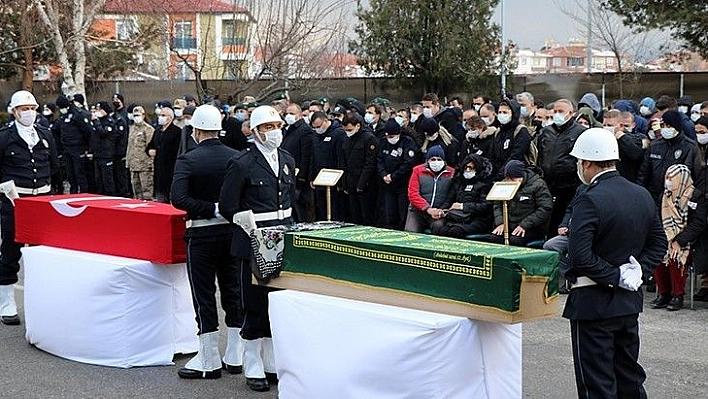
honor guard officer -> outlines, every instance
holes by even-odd
[[[239,269],[235,259],[231,254],[232,229],[228,221],[219,214],[219,196],[229,160],[237,151],[222,144],[218,137],[221,126],[221,115],[218,109],[211,105],[202,105],[195,110],[192,120],[195,136],[198,144],[195,149],[182,155],[177,159],[171,191],[172,205],[187,212],[187,228],[185,234],[188,255],[187,264],[189,278],[193,294],[193,303],[199,330],[199,353],[177,372],[180,377],[190,379],[212,379],[221,377],[222,361],[227,372],[234,374],[242,372],[242,346],[240,334],[243,317],[239,294]],[[226,314],[225,320],[228,334],[225,356],[221,360],[219,349],[218,315],[215,295],[216,291],[215,279],[218,281],[222,307]]]
[[[58,169],[59,165],[53,136],[48,129],[35,124],[37,104],[35,97],[29,92],[22,90],[13,94],[10,104],[11,112],[15,119],[13,123],[0,130],[0,183],[13,181],[19,196],[35,196],[51,193],[51,177]],[[2,239],[0,246],[0,321],[5,324],[14,325],[20,324],[14,297],[14,284],[18,281],[19,263],[23,244],[15,242],[15,228],[14,203],[5,194],[0,199],[0,228]]]
[[[231,222],[236,213],[248,210],[253,211],[258,228],[292,223],[292,207],[295,190],[295,161],[287,151],[278,148],[283,140],[282,129],[283,123],[278,112],[272,106],[259,106],[253,111],[250,120],[255,141],[245,150],[231,158],[219,200],[221,214]],[[244,340],[244,372],[248,387],[256,391],[269,391],[269,380],[274,381],[275,375],[270,325],[268,315],[268,288],[252,284],[251,269],[250,265],[253,255],[249,238],[240,227],[235,226],[232,247],[232,254],[239,259],[241,271],[240,285],[245,313],[241,335]]]
[[[647,190],[621,177],[614,167],[619,157],[617,141],[613,133],[601,128],[591,128],[582,133],[576,141],[570,155],[577,158],[577,175],[589,188],[579,195],[573,206],[570,228],[567,279],[572,285],[562,317],[570,319],[577,390],[579,398],[647,398],[643,385],[647,375],[638,362],[639,349],[638,316],[642,309],[643,301],[641,289],[642,277],[651,275],[653,268],[661,262],[668,246],[655,203]]]

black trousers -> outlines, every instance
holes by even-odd
[[[132,197],[132,186],[130,183],[130,173],[126,166],[126,161],[125,156],[121,157],[115,157],[113,166],[114,176],[115,189],[117,194],[121,196]]]
[[[573,355],[577,389],[579,398],[646,398],[647,394],[642,386],[647,376],[638,362],[640,342],[638,332],[638,314],[629,315],[599,320],[570,320],[571,327]]]
[[[216,301],[216,281],[218,283],[222,308],[225,312],[225,322],[228,327],[241,327],[243,323],[243,314],[241,303],[239,284],[239,268],[235,259],[230,253],[231,245],[231,234],[216,234],[212,236],[203,236],[189,237],[189,231],[185,239],[187,246],[187,266],[196,318],[200,334],[217,331],[219,322]],[[210,227],[199,227],[190,229],[207,229]]]
[[[99,194],[109,195],[113,195],[117,194],[114,180],[113,159],[97,159],[95,162],[95,172],[96,186]]]
[[[18,273],[20,268],[19,261],[21,257],[21,249],[23,244],[15,242],[15,222],[14,207],[11,201],[5,196],[0,196],[0,228],[2,237],[2,241],[0,245],[0,285],[8,285],[15,284],[18,280]]]
[[[384,222],[383,227],[390,229],[403,230],[405,225],[408,212],[409,201],[407,191],[405,190],[389,190],[383,189],[380,193],[383,197],[384,207],[383,216]]]
[[[271,337],[270,322],[268,312],[268,294],[272,289],[254,284],[252,282],[251,259],[239,259],[238,263],[240,271],[239,275],[240,279],[241,298],[244,311],[244,318],[241,333],[241,337],[246,340],[253,340],[267,337]]]
[[[376,191],[369,189],[362,192],[349,192],[347,196],[349,207],[351,220],[354,224],[369,226],[376,226]]]
[[[89,186],[87,174],[88,164],[87,159],[85,154],[73,153],[65,152],[63,157],[66,164],[67,177],[70,184],[70,194],[89,192]]]
[[[553,208],[550,220],[549,219],[547,237],[551,238],[557,235],[557,230],[565,215],[567,208],[574,196],[577,188],[572,186],[571,188],[557,189],[551,190],[551,193],[554,198]]]

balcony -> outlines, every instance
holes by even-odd
[[[221,42],[222,46],[218,57],[222,60],[227,60],[231,61],[240,60],[244,60],[247,58],[249,49],[247,45],[247,39],[243,37],[222,37]]]
[[[246,44],[246,38],[244,37],[222,37],[222,45],[225,46],[242,46]]]
[[[197,48],[196,38],[188,37],[172,37],[172,48],[175,50],[188,50]]]

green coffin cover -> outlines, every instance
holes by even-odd
[[[327,230],[286,233],[282,275],[295,275],[318,278],[323,277],[347,283],[397,291],[478,306],[491,307],[504,312],[514,313],[519,311],[522,278],[547,280],[546,289],[547,299],[557,295],[558,279],[558,254],[554,252],[493,244],[362,226],[354,226]]]

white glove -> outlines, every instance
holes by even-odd
[[[633,256],[630,256],[629,261],[631,261],[620,266],[620,270],[619,287],[632,291],[637,291],[642,283],[642,267]]]

